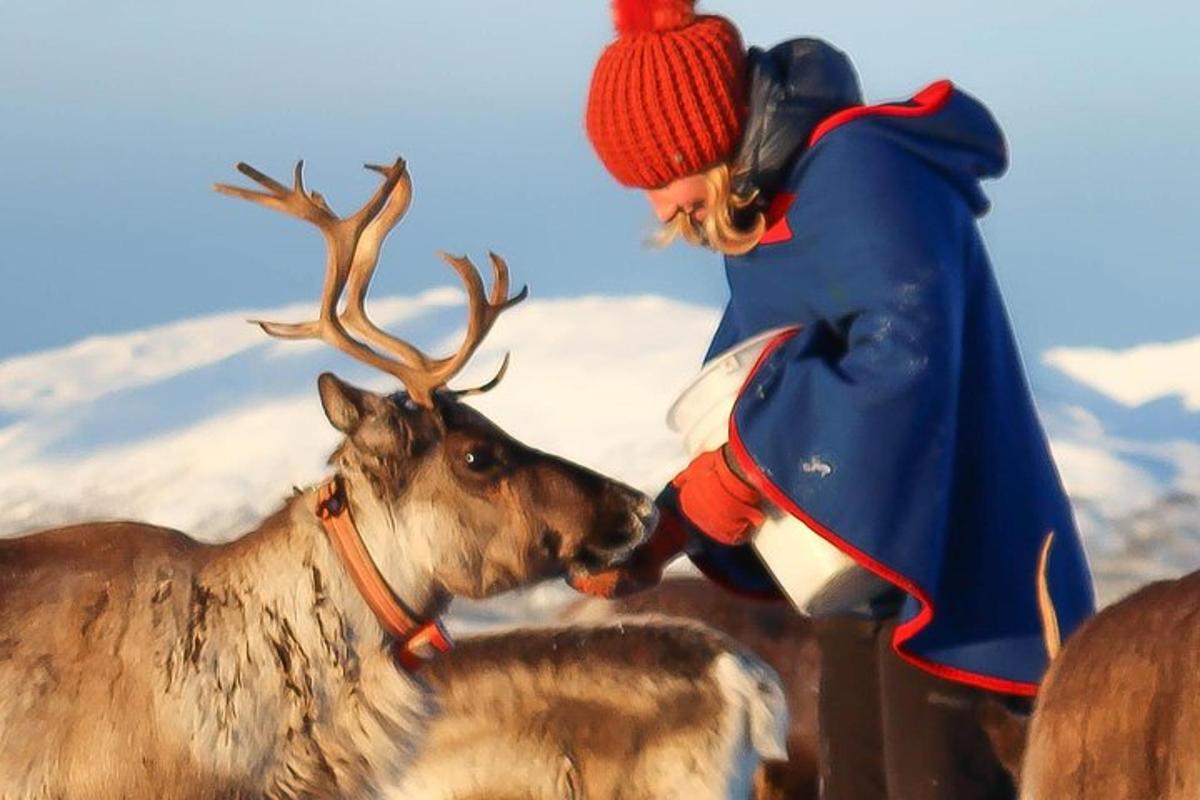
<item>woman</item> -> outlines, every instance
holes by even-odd
[[[771,595],[776,587],[747,544],[769,504],[795,516],[883,581],[851,611],[818,620],[823,669],[821,692],[825,798],[1003,798],[1013,791],[975,722],[974,707],[983,696],[1030,698],[1046,666],[1035,586],[1038,548],[1050,530],[1057,535],[1047,578],[1065,635],[1094,610],[1090,579],[1072,515],[1032,403],[1006,315],[975,221],[989,207],[978,181],[1001,174],[1007,164],[1003,135],[984,106],[947,82],[936,83],[906,102],[863,107],[854,69],[844,55],[818,40],[800,39],[767,50],[745,50],[736,27],[722,17],[697,15],[685,0],[620,0],[613,5],[617,34],[596,65],[587,110],[587,132],[603,164],[620,184],[645,191],[669,241],[677,236],[724,253],[731,298],[709,349],[710,357],[767,330],[786,328],[769,346],[737,398],[727,446],[696,458],[661,496],[664,523],[625,569],[574,581],[581,590],[608,596],[650,586],[685,543],[703,572],[735,591]]]

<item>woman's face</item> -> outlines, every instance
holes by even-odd
[[[662,187],[649,190],[646,193],[655,214],[661,223],[667,223],[681,210],[698,222],[703,221],[706,211],[705,206],[707,191],[705,174],[699,173],[678,179]]]

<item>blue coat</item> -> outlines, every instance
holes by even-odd
[[[905,103],[840,112],[817,128],[772,205],[768,235],[749,254],[725,260],[731,297],[710,349],[710,356],[762,331],[782,326],[799,327],[776,340],[743,388],[731,421],[731,445],[741,465],[772,500],[906,593],[894,642],[901,656],[935,674],[997,691],[1033,694],[1047,664],[1036,600],[1036,565],[1039,548],[1048,531],[1057,534],[1047,575],[1064,636],[1095,610],[1089,572],[1069,506],[1034,407],[1000,294],[975,222],[989,207],[978,182],[1006,169],[1006,147],[996,122],[979,102],[942,81]],[[749,549],[709,546],[696,560],[711,575],[748,592],[770,590],[770,578]]]

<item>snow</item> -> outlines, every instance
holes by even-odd
[[[0,412],[41,413],[80,405],[116,391],[147,385],[227,359],[263,343],[263,333],[245,320],[253,319],[292,320],[312,315],[310,306],[298,304],[272,310],[236,311],[177,322],[120,335],[92,337],[59,349],[14,358],[0,363]],[[456,303],[461,293],[443,288],[412,298],[391,298],[373,304],[372,311],[379,323],[387,325],[399,323],[429,308]],[[318,343],[294,343],[293,348],[320,347]]]
[[[319,480],[338,437],[323,418],[315,392],[315,376],[328,368],[363,386],[384,392],[396,387],[393,380],[350,362],[319,343],[275,342],[244,321],[248,317],[287,321],[310,318],[312,307],[298,306],[217,314],[118,335],[92,338],[63,348],[0,362],[0,474],[7,496],[0,536],[82,519],[131,518],[181,529],[203,540],[225,540],[247,530],[292,490]],[[517,438],[654,492],[685,463],[682,447],[665,424],[666,408],[694,375],[719,314],[715,309],[653,296],[530,300],[503,317],[458,384],[482,383],[511,350],[513,365],[500,388],[472,402]],[[1184,438],[1145,440],[1110,434],[1110,423],[1095,409],[1039,397],[1065,484],[1073,498],[1105,600],[1146,581],[1200,567],[1200,443]],[[1200,344],[1200,340],[1113,352],[1061,348],[1046,355],[1047,363],[1124,403],[1176,393],[1200,410],[1200,370],[1181,370]],[[457,290],[439,289],[416,296],[373,299],[372,317],[431,350],[449,351],[461,336],[462,296]],[[459,631],[540,615],[570,597],[560,584],[514,595],[499,603],[464,605],[455,618]]]
[[[0,409],[16,414],[16,421],[0,431],[0,468],[10,501],[0,524],[0,534],[87,517],[127,517],[179,528],[209,540],[227,538],[276,506],[292,487],[318,481],[337,438],[320,411],[313,380],[332,356],[320,344],[275,342],[244,321],[246,313],[216,315],[132,333],[88,340],[62,349],[0,363]],[[515,436],[542,449],[554,451],[648,489],[668,479],[683,455],[663,419],[664,410],[701,358],[701,348],[716,319],[715,311],[651,297],[530,301],[503,317],[461,383],[482,382],[509,349],[515,352],[512,368],[501,387],[475,404]],[[448,305],[461,306],[461,293],[444,289],[417,297],[372,301],[372,313],[381,324],[416,320]],[[380,391],[396,388],[390,379],[342,361],[336,366],[351,379]],[[312,313],[306,306],[255,312],[266,319],[301,319]],[[292,361],[270,387],[254,386],[253,375],[280,368],[279,360]],[[130,432],[117,441],[92,429],[101,426]],[[454,332],[433,349],[451,349],[460,333]],[[202,380],[180,381],[187,372],[203,376]]]
[[[1098,348],[1054,348],[1044,354],[1043,360],[1081,383],[1100,391],[1128,407],[1134,407],[1164,397],[1179,396],[1189,411],[1200,412],[1200,336],[1178,342],[1145,344],[1122,350],[1110,350]]]
[[[1153,502],[1160,494],[1159,484],[1147,473],[1122,460],[1106,448],[1068,439],[1054,439],[1052,443],[1052,453],[1073,497],[1093,500],[1104,514],[1110,517],[1132,512]]]

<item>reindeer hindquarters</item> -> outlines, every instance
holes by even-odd
[[[1073,634],[1047,675],[1040,692],[1031,725],[1022,772],[1022,798],[1049,800],[1064,797],[1101,797],[1107,800],[1177,800],[1200,797],[1200,758],[1196,757],[1200,727],[1200,687],[1195,666],[1200,646],[1200,573],[1178,580],[1151,585],[1099,613]]]
[[[443,707],[428,744],[401,791],[390,796],[442,800],[511,794],[525,798],[619,798],[626,800],[712,800],[750,796],[753,775],[761,757],[782,754],[787,706],[773,672],[726,638],[699,626],[642,619],[601,626],[517,631],[465,641],[430,675]]]

